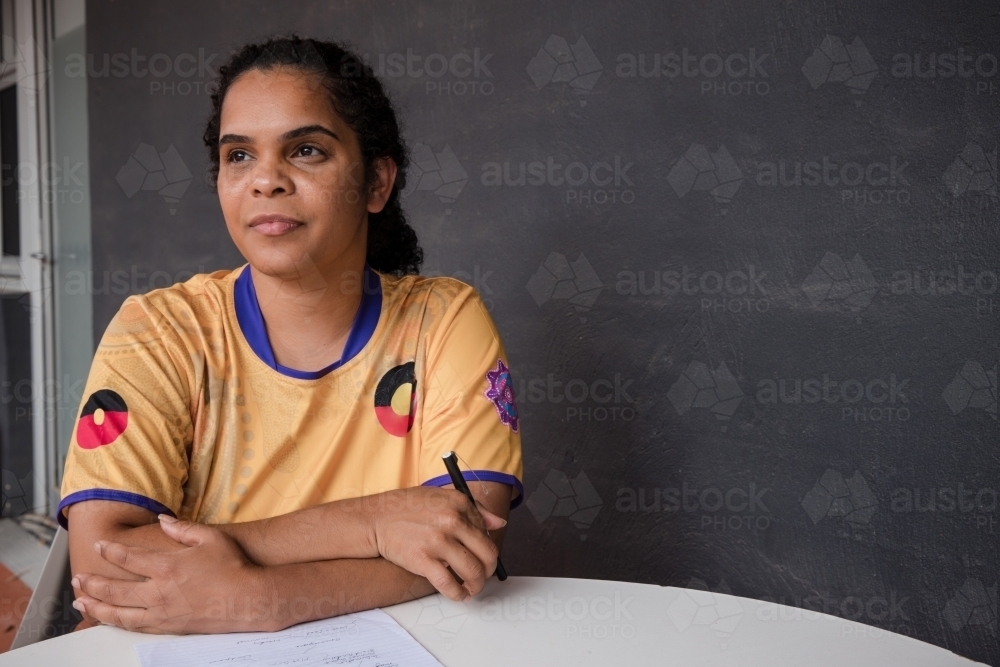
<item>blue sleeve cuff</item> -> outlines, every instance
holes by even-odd
[[[106,500],[123,502],[138,506],[158,514],[166,514],[175,518],[175,513],[161,503],[139,494],[117,490],[103,489],[90,489],[72,493],[61,500],[56,511],[56,519],[64,529],[69,530],[68,520],[64,513],[65,509],[78,502],[89,500]]]
[[[469,470],[463,472],[463,478],[467,481],[485,481],[496,482],[510,485],[514,487],[515,495],[511,501],[510,508],[511,510],[517,507],[522,503],[523,497],[523,485],[514,475],[488,470]],[[440,476],[429,479],[421,484],[423,486],[443,486],[453,483],[448,473]]]

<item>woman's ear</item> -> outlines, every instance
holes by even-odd
[[[368,200],[367,209],[369,213],[378,213],[382,211],[391,194],[394,185],[397,172],[397,165],[390,156],[376,159],[376,178],[372,186]]]

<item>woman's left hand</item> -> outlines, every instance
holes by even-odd
[[[146,579],[142,581],[115,579],[97,575],[77,574],[73,579],[73,586],[82,592],[72,606],[103,623],[141,632],[163,634],[210,633],[269,630],[270,604],[263,569],[250,561],[236,542],[221,531],[208,525],[176,520],[161,514],[160,526],[167,535],[188,547],[172,553],[161,552],[104,541],[95,542],[95,550],[108,562]]]

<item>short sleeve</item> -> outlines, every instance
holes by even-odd
[[[425,405],[422,411],[421,446],[419,472],[422,485],[444,486],[451,482],[441,457],[451,451],[456,451],[465,480],[501,482],[513,486],[511,509],[523,501],[523,469],[521,445],[521,428],[507,356],[494,323],[475,290],[470,287],[458,295],[428,345],[425,375]]]
[[[185,351],[180,336],[163,315],[142,296],[129,296],[107,328],[96,351],[84,390],[66,459],[57,519],[64,528],[69,528],[65,510],[74,503],[89,500],[111,500],[129,503],[160,513],[176,515],[181,506],[188,467],[188,445],[192,438],[191,399],[189,388],[194,366],[191,355]]]

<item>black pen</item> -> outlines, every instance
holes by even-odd
[[[458,466],[457,457],[454,451],[452,451],[443,456],[443,459],[453,484],[457,490],[461,491],[475,506],[476,502]],[[507,574],[498,556],[495,573],[499,581],[506,580]]]

